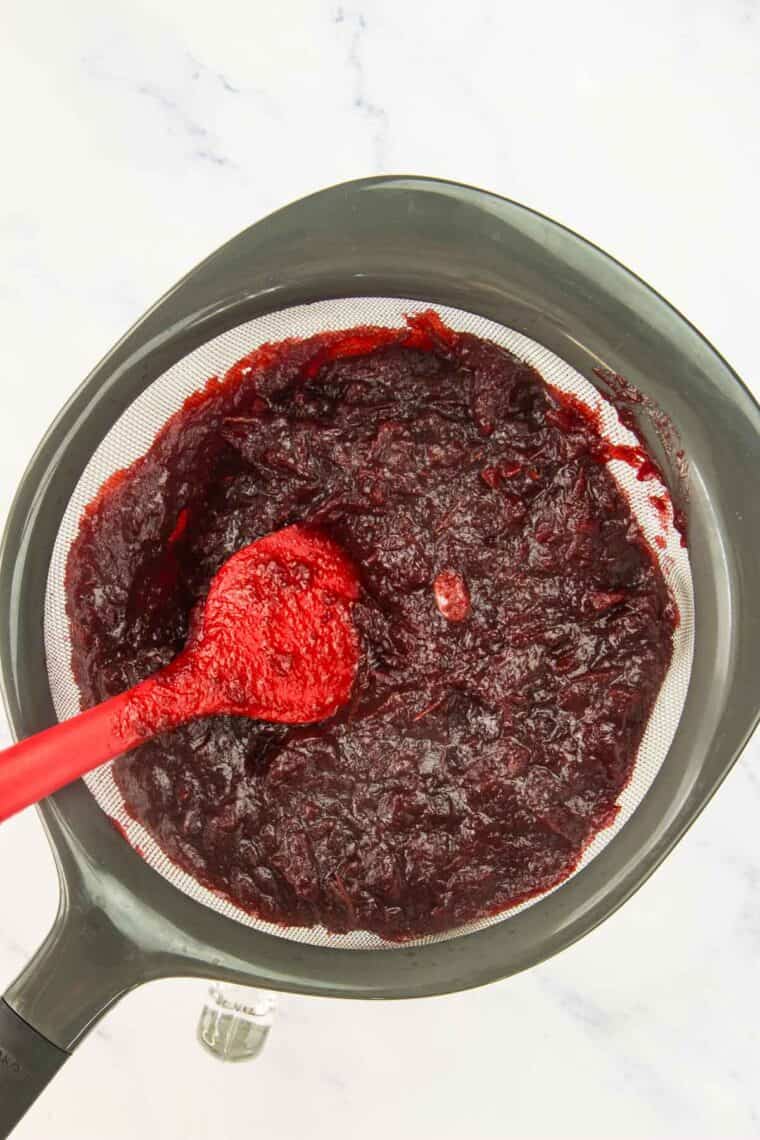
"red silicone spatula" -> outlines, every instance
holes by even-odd
[[[166,667],[128,691],[0,752],[0,821],[35,802],[101,764],[160,733],[196,717],[224,713],[286,723],[309,723],[329,717],[348,699],[358,663],[358,640],[351,618],[351,604],[359,596],[356,570],[342,550],[324,534],[295,525],[258,540],[232,556],[216,574],[201,610],[194,615],[186,648]]]

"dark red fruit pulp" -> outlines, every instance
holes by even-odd
[[[656,477],[665,482],[661,469],[649,453],[639,417],[642,412],[657,437],[662,448],[676,474],[678,484],[677,497],[684,505],[688,500],[688,465],[676,425],[654,399],[642,392],[621,375],[604,368],[595,368],[594,372],[604,385],[608,399],[612,402],[623,425],[637,437],[642,447],[634,449],[639,456],[625,460],[636,467],[639,480]],[[687,547],[687,520],[683,508],[673,504],[672,525],[679,534],[681,547]]]
[[[86,705],[121,691],[166,663],[182,648],[196,608],[224,560],[257,537],[298,521],[334,538],[360,570],[361,592],[352,614],[361,641],[361,660],[350,700],[332,719],[311,727],[275,725],[234,716],[200,718],[117,760],[114,774],[131,810],[179,865],[253,914],[282,924],[324,924],[333,931],[367,929],[396,940],[443,930],[545,891],[571,873],[588,841],[615,818],[617,797],[630,777],[643,730],[669,663],[676,613],[658,567],[604,461],[606,447],[592,413],[550,389],[535,371],[496,345],[451,330],[427,313],[402,330],[360,329],[261,347],[188,401],[142,458],[102,493],[86,514],[69,559],[66,584],[73,643],[73,667]],[[458,601],[460,620],[445,620],[440,605]]]

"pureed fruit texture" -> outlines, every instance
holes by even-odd
[[[613,821],[652,707],[670,661],[677,610],[625,499],[604,463],[610,454],[590,412],[547,386],[536,371],[496,345],[447,328],[433,312],[409,318],[407,329],[362,328],[261,347],[187,401],[140,460],[110,480],[87,512],[69,556],[66,581],[75,673],[84,707],[121,691],[167,663],[183,646],[193,612],[225,558],[260,536],[295,522],[318,528],[338,542],[360,570],[361,590],[352,615],[362,644],[359,669],[349,702],[332,719],[307,728],[222,716],[196,720],[118,759],[114,775],[130,810],[172,859],[201,881],[261,918],[279,923],[369,930],[396,940],[452,928],[546,890],[570,874],[593,835]]]

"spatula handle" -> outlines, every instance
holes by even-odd
[[[0,822],[33,803],[38,801],[108,760],[132,748],[144,738],[123,729],[124,719],[121,715],[131,695],[127,692],[106,701],[95,707],[24,740],[0,752]]]

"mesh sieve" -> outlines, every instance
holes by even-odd
[[[263,343],[366,324],[400,326],[405,314],[434,308],[450,327],[496,342],[536,368],[557,390],[573,394],[599,413],[602,432],[611,443],[635,446],[638,441],[621,423],[613,406],[583,377],[550,351],[515,331],[465,311],[408,299],[367,297],[330,300],[286,309],[246,322],[209,341],[180,360],[146,388],[119,417],[91,457],[64,512],[54,545],[46,586],[44,633],[48,677],[53,704],[61,721],[79,712],[79,694],[71,669],[71,647],[63,586],[67,557],[85,507],[113,472],[131,463],[148,449],[161,426],[210,375],[221,375],[240,358]],[[680,614],[671,664],[646,728],[630,782],[618,798],[620,810],[614,824],[597,835],[585,851],[575,874],[588,864],[627,822],[652,784],[669,749],[682,712],[690,675],[694,641],[694,600],[688,556],[672,523],[672,511],[666,526],[649,495],[668,495],[667,489],[656,481],[641,482],[628,464],[612,460],[608,466],[630,502],[633,513],[657,557]],[[302,943],[344,949],[392,949],[400,946],[364,930],[336,936],[323,928],[284,927],[261,921],[205,887],[170,861],[147,831],[128,814],[108,763],[84,778],[99,807],[118,823],[129,843],[153,869],[186,895],[217,912],[263,932]],[[494,915],[448,931],[400,944],[406,946],[443,941],[507,919],[539,900],[532,899]],[[658,535],[665,546],[659,550],[654,541]]]

